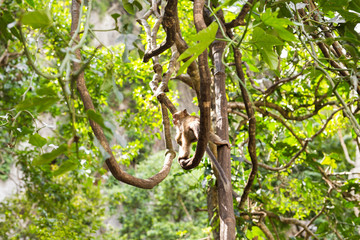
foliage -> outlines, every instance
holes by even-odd
[[[31,154],[27,151],[18,152],[19,164],[24,175],[25,193],[13,197],[2,202],[0,213],[2,220],[0,224],[0,236],[4,239],[65,239],[63,238],[76,239],[93,238],[96,232],[102,224],[105,208],[104,199],[100,192],[100,186],[93,186],[93,178],[88,176],[84,171],[80,170],[71,174],[56,176],[49,171],[30,166],[26,163]]]
[[[174,162],[171,175],[153,190],[142,190],[116,182],[114,178],[109,178],[104,184],[94,185],[105,171],[102,167],[105,159],[109,156],[89,126],[88,120],[96,122],[103,130],[119,163],[127,167],[131,174],[144,178],[156,173],[164,158],[162,152],[155,154],[152,149],[162,137],[161,113],[158,101],[149,86],[153,76],[152,65],[140,60],[150,44],[144,29],[138,35],[138,26],[134,22],[136,12],[149,8],[149,4],[142,1],[122,1],[121,11],[111,14],[115,27],[109,30],[118,32],[123,45],[94,47],[95,30],[83,19],[79,31],[84,38],[78,42],[71,38],[70,2],[31,0],[3,1],[0,7],[0,179],[6,179],[11,165],[16,163],[23,173],[22,192],[1,203],[0,236],[5,239],[86,239],[96,238],[113,239],[192,239],[207,236],[218,227],[205,213],[207,188],[215,182],[206,159],[196,170],[186,173]],[[249,138],[251,133],[248,122],[252,117],[256,120],[255,145],[258,167],[244,208],[240,208],[234,198],[238,239],[269,238],[266,229],[280,240],[296,234],[290,224],[300,228],[309,223],[308,229],[319,239],[358,239],[360,219],[355,213],[359,206],[359,178],[349,172],[359,170],[359,74],[358,70],[360,37],[358,30],[360,5],[358,0],[317,1],[253,1],[242,23],[231,29],[233,37],[224,28],[221,17],[228,23],[235,19],[246,1],[209,1],[208,11],[213,22],[204,31],[196,33],[193,27],[192,1],[179,0],[178,7],[181,33],[185,41],[191,43],[177,60],[181,65],[172,76],[186,73],[192,61],[216,40],[226,45],[221,61],[225,68],[231,149],[232,186],[236,194],[243,195],[252,169]],[[69,70],[75,61],[72,46],[74,42],[81,48],[86,84],[96,110],[85,110]],[[121,229],[112,230],[104,225],[104,219],[120,213]],[[242,71],[246,73],[246,82],[236,73],[234,49],[241,51]],[[171,69],[170,51],[166,51],[158,57],[165,71]],[[176,83],[171,79],[166,96],[173,102],[177,98]],[[255,116],[250,116],[243,103],[247,101],[243,94],[248,95]],[[166,42],[166,34],[160,26],[157,43]],[[156,14],[148,18],[149,28],[156,25]],[[215,58],[208,58],[211,69],[216,70]],[[102,11],[110,6],[97,2]],[[297,239],[306,238],[305,233],[299,233]],[[53,126],[45,124],[50,118]],[[90,6],[84,6],[85,15]],[[217,38],[220,31],[223,39]]]
[[[108,182],[110,188],[112,192],[120,194],[125,197],[121,203],[120,220],[122,227],[120,231],[121,239],[157,239],[161,238],[174,239],[187,239],[192,238],[199,239],[207,235],[206,212],[206,200],[202,189],[199,185],[199,179],[202,175],[201,170],[193,171],[185,174],[177,164],[173,168],[171,173],[162,184],[151,190],[140,189],[132,187],[128,185]],[[161,166],[164,152],[159,152],[150,157],[146,160],[137,165],[137,176],[145,178],[156,173],[158,169],[152,166]],[[116,205],[112,208],[116,209]]]

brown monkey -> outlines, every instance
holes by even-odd
[[[200,121],[199,117],[189,115],[186,109],[182,110],[184,111],[179,111],[173,114],[173,122],[176,128],[177,132],[175,139],[178,144],[180,145],[179,150],[179,154],[178,161],[181,166],[185,165],[189,158],[190,154],[190,148],[192,143],[197,141],[199,137],[200,125]],[[217,170],[219,174],[221,180],[226,188],[229,188],[229,184],[226,179],[225,174],[223,170],[214,155],[211,151],[207,145],[206,150],[210,158],[210,159]],[[229,142],[220,138],[219,136],[212,132],[210,132],[209,139],[210,141],[219,146],[226,145],[230,148]]]
[[[186,109],[182,110],[184,111],[179,111],[173,114],[173,122],[177,129],[177,133],[175,138],[176,142],[180,145],[179,152],[179,162],[180,162],[189,158],[190,152],[191,143],[196,142],[199,136],[198,136],[200,129],[200,121],[199,117],[189,115]],[[209,139],[210,141],[219,146],[226,145],[230,148],[230,144],[226,140],[222,140],[219,136],[212,132],[210,132]]]

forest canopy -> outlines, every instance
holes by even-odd
[[[0,204],[0,239],[318,239],[360,239],[359,201],[360,155],[360,87],[359,82],[360,0],[272,0],[210,1],[158,0],[86,1],[0,0],[0,177],[2,183],[16,182],[15,193],[2,198]]]

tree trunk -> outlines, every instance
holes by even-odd
[[[217,118],[216,123],[216,133],[223,139],[229,140],[227,106],[225,82],[226,77],[224,64],[222,62],[222,56],[226,44],[222,41],[216,41],[211,45],[215,69],[214,75],[215,79],[215,110]],[[220,239],[227,240],[235,239],[235,225],[236,225],[233,207],[233,201],[231,188],[227,192],[220,180],[218,183],[219,214],[220,218]],[[231,168],[230,149],[225,146],[220,146],[218,149],[218,160],[226,175],[229,182],[231,182]],[[221,38],[222,36],[221,31],[218,29],[217,38]]]

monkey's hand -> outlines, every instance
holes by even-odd
[[[230,150],[231,148],[231,146],[229,142],[225,140],[222,140],[222,144],[219,145],[221,146],[226,145]]]
[[[221,140],[215,143],[217,146],[222,146],[226,145],[229,149],[231,149],[231,145],[230,144],[227,140]]]
[[[185,170],[189,170],[198,166],[198,164],[195,164],[193,161],[193,156],[192,158],[186,159],[179,159],[179,163],[181,167]]]

